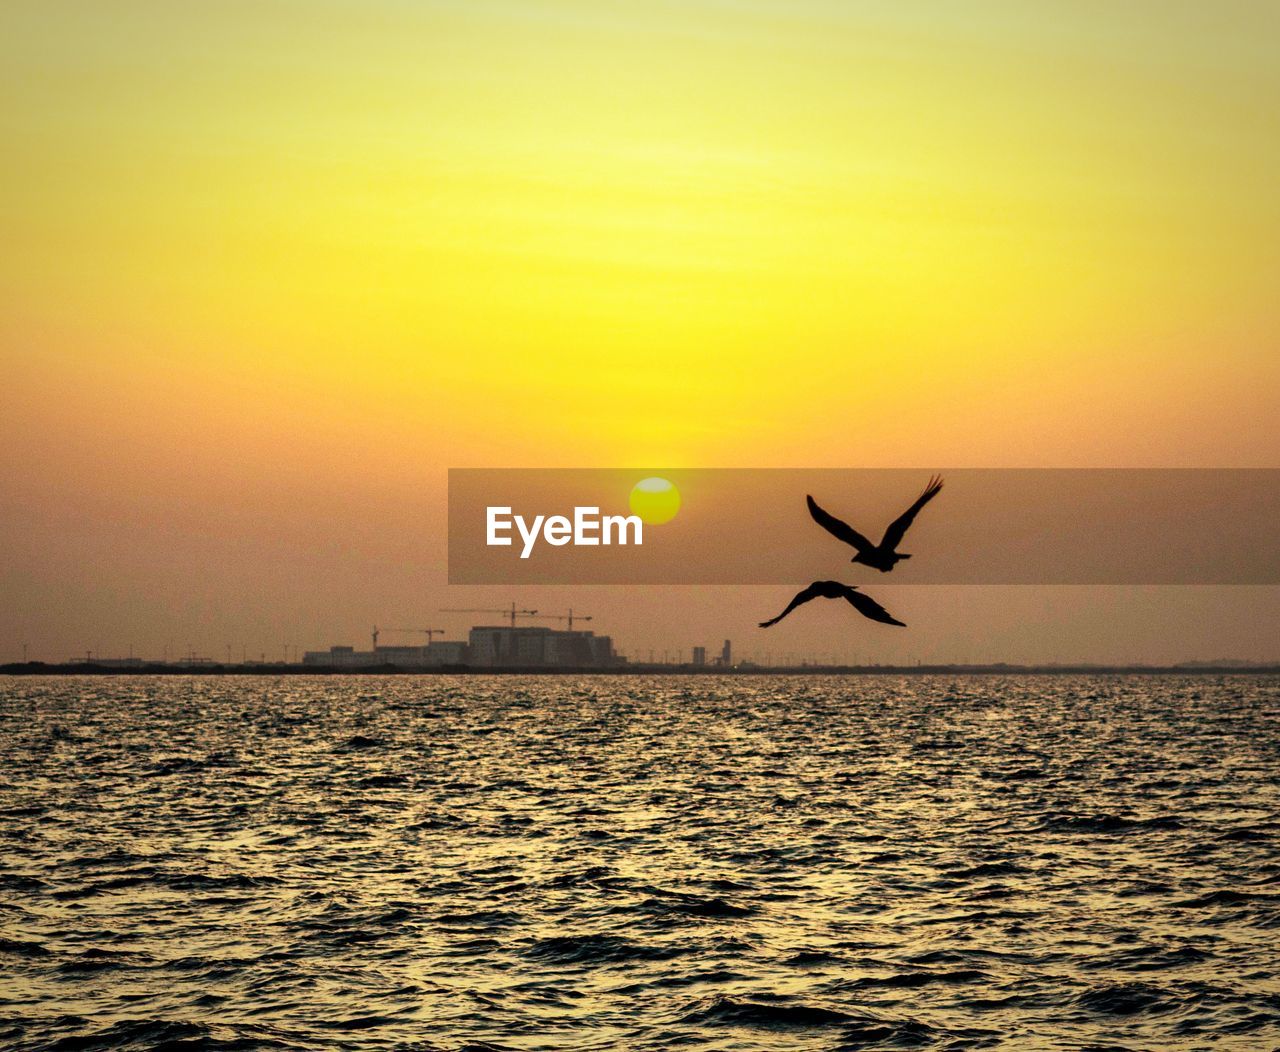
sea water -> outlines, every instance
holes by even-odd
[[[140,677],[0,678],[0,1049],[786,1050],[791,1049],[1263,1049],[1280,1040],[1280,680],[1245,676],[983,676],[876,677]]]

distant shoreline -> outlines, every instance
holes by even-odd
[[[21,676],[283,676],[385,676],[586,675],[767,676],[790,675],[1189,675],[1198,676],[1245,675],[1280,675],[1280,664],[1259,665],[1197,664],[1162,666],[1134,665],[878,665],[864,666],[830,665],[722,667],[660,664],[648,665],[638,664],[604,667],[495,666],[491,667],[455,666],[424,667],[368,666],[347,668],[285,664],[206,664],[194,665],[154,664],[120,668],[83,662],[54,664],[31,662],[0,665],[0,675]]]

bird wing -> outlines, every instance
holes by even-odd
[[[874,621],[891,625],[906,627],[905,623],[896,619],[885,610],[880,604],[870,597],[858,591],[851,589],[845,593],[845,597],[850,604],[864,616]]]
[[[903,538],[918,512],[941,490],[943,483],[942,477],[934,476],[921,494],[913,504],[887,528],[881,542],[881,548],[894,551]]]
[[[829,582],[813,582],[795,595],[787,606],[780,614],[773,618],[759,623],[759,627],[766,628],[780,621],[792,612],[795,608],[816,598],[823,596],[825,590],[824,586]]]
[[[860,552],[872,551],[874,547],[868,539],[844,522],[827,512],[818,505],[810,495],[806,499],[811,517],[821,526],[838,539],[854,547]]]

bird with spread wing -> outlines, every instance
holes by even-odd
[[[835,537],[856,549],[857,553],[851,560],[884,572],[890,572],[898,562],[912,557],[896,550],[919,511],[942,490],[943,482],[940,477],[934,476],[915,502],[888,526],[879,544],[874,544],[851,526],[822,509],[810,495],[806,498],[810,514],[815,521]]]
[[[760,627],[767,628],[779,622],[799,606],[816,598],[843,598],[866,618],[886,624],[905,627],[905,623],[896,619],[878,603],[870,597],[863,594],[854,586],[847,585],[834,581],[816,581],[798,593],[781,613],[766,621],[760,622]]]

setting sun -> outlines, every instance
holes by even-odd
[[[632,488],[629,499],[630,510],[641,518],[646,525],[662,525],[674,518],[681,508],[681,497],[677,488],[669,481],[663,478],[651,477],[640,481]]]

